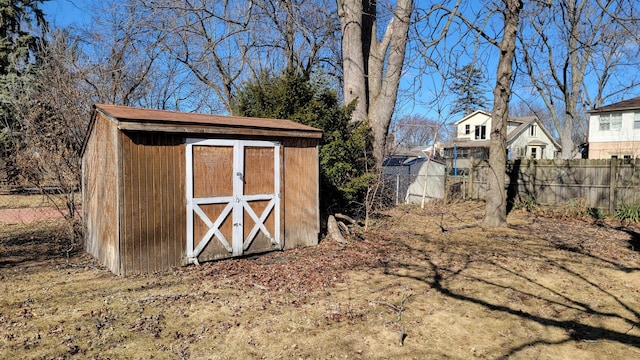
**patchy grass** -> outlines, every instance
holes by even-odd
[[[49,195],[37,194],[33,195],[27,194],[15,194],[13,195],[0,195],[0,209],[36,208],[43,207],[56,207],[56,205],[61,208],[66,208],[66,194],[47,194]],[[75,193],[74,199],[75,205],[80,205],[81,201],[81,193]]]
[[[54,359],[58,358],[133,359],[143,358],[222,359],[249,358],[266,359],[289,358],[318,359],[350,358],[481,359],[623,359],[640,358],[640,257],[638,228],[623,227],[619,224],[555,218],[514,211],[509,217],[510,228],[493,230],[479,228],[483,204],[468,202],[451,205],[437,205],[427,209],[399,208],[380,215],[362,241],[354,240],[344,247],[326,241],[316,247],[174,269],[163,274],[125,278],[116,277],[83,253],[73,252],[67,260],[69,241],[45,229],[34,230],[26,236],[0,232],[0,358]]]

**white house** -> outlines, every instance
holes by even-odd
[[[458,173],[465,173],[470,166],[470,158],[483,160],[488,158],[490,142],[491,120],[491,113],[483,110],[477,110],[456,122],[456,139],[444,145],[444,152],[448,167],[459,169]],[[560,151],[560,146],[541,123],[537,117],[533,116],[525,117],[510,117],[507,126],[507,158],[512,160],[525,158],[532,159],[553,159],[557,157]]]
[[[615,103],[591,110],[589,119],[588,154],[588,159],[603,159],[615,157],[620,158],[636,158],[640,157],[640,97],[636,97],[631,99]]]

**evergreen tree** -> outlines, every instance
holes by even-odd
[[[267,73],[262,73],[255,79],[245,84],[234,99],[235,107],[234,114],[240,116],[286,119],[322,129],[324,133],[320,148],[321,202],[321,211],[326,215],[330,210],[334,212],[344,209],[354,202],[362,203],[367,187],[373,176],[367,173],[367,169],[372,168],[374,161],[370,153],[370,137],[368,127],[350,122],[352,107],[342,107],[336,93],[321,81],[309,80],[299,73],[289,72],[279,76],[273,76]]]
[[[43,12],[39,7],[45,0],[0,0],[0,76],[5,76],[12,73],[20,75],[27,71],[30,64],[33,64],[37,58],[36,54],[42,42],[42,36],[47,27]]]
[[[11,167],[16,144],[15,131],[21,121],[16,116],[28,103],[34,92],[34,79],[35,67],[38,61],[38,52],[41,47],[43,35],[47,28],[43,13],[39,7],[44,0],[0,0],[0,155],[3,159],[7,167]]]
[[[472,64],[468,64],[456,70],[453,76],[454,78],[453,83],[450,89],[457,96],[453,106],[452,113],[463,113],[465,116],[478,109],[486,108],[488,100],[483,94],[484,90],[485,77],[481,70]]]

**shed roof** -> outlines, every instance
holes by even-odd
[[[625,100],[604,106],[590,110],[589,113],[599,113],[612,111],[635,110],[640,110],[640,96]]]
[[[118,122],[118,128],[124,130],[169,132],[180,133],[212,133],[235,134],[268,135],[291,137],[322,138],[322,130],[288,120],[255,118],[179,112],[172,111],[145,109],[117,105],[95,104],[93,113],[92,122],[96,112],[100,112],[112,120]]]

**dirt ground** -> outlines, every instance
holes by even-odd
[[[326,241],[315,247],[173,269],[163,274],[125,278],[115,276],[60,235],[64,223],[44,222],[30,225],[25,233],[24,224],[0,224],[0,359],[393,359],[639,359],[640,351],[640,228],[608,220],[603,222],[520,211],[510,213],[508,229],[490,230],[478,226],[484,208],[482,203],[466,202],[449,205],[430,205],[428,209],[398,208],[379,215],[367,233],[354,235],[346,247]]]

